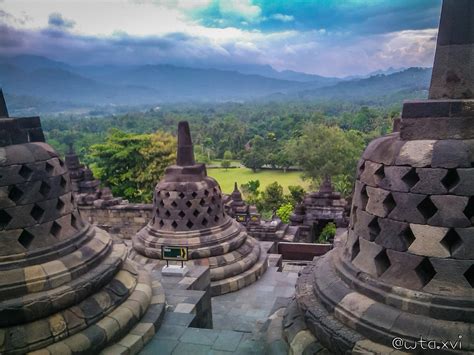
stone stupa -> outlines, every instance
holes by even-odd
[[[127,249],[124,244],[114,242],[107,233],[84,222],[77,209],[72,193],[69,173],[62,159],[45,141],[39,117],[10,118],[0,89],[0,354],[21,354],[29,352],[37,354],[91,354],[106,350],[116,354],[137,352],[160,321],[159,315],[164,308],[164,292],[157,286],[153,288],[148,273],[137,269],[127,259]]]
[[[429,100],[404,103],[400,126],[400,131],[372,141],[364,152],[358,168],[350,225],[345,245],[315,260],[302,274],[297,283],[296,300],[309,329],[324,346],[335,354],[358,353],[387,354],[396,350],[405,351],[423,338],[424,344],[417,343],[417,353],[425,353],[430,345],[442,353],[474,353],[474,93],[474,2],[470,0],[444,0]],[[443,347],[446,341],[451,341],[448,348]]]
[[[267,255],[258,242],[247,234],[244,227],[225,213],[220,186],[215,180],[207,175],[205,164],[196,164],[188,122],[180,122],[178,126],[178,141],[177,164],[168,167],[162,180],[156,185],[153,199],[154,213],[152,220],[133,238],[133,251],[131,256],[135,261],[145,264],[160,264],[162,246],[188,246],[189,252],[190,264],[209,266],[211,277],[211,295],[213,296],[235,291],[255,282],[267,269]]]

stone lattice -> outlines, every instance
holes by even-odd
[[[156,259],[161,259],[161,246],[188,246],[190,262],[199,265],[208,265],[211,270],[211,294],[217,295],[237,290],[255,281],[267,268],[267,256],[256,240],[246,234],[245,228],[226,214],[224,210],[222,193],[217,182],[206,174],[205,166],[194,162],[192,143],[187,122],[180,122],[178,133],[178,150],[177,165],[167,167],[164,178],[156,185],[153,202],[154,214],[151,220],[133,239],[132,259],[142,263],[157,263]]]
[[[152,290],[150,277],[147,273],[134,267],[127,259],[127,247],[123,244],[114,242],[106,232],[92,227],[83,221],[76,207],[68,171],[62,159],[44,140],[39,118],[8,118],[6,108],[0,108],[0,142],[0,354],[19,354],[30,352],[41,354],[96,353],[115,343],[120,343],[132,331],[137,341],[144,336],[136,326],[149,310],[154,311],[144,318],[153,326],[157,324],[164,302],[164,293],[156,288]],[[0,104],[4,101],[0,90]],[[152,302],[153,291],[156,297]],[[128,345],[133,342],[127,338]]]
[[[470,0],[444,0],[440,33],[430,96],[431,100],[405,103],[400,124],[400,131],[370,142],[359,163],[349,229],[345,246],[335,249],[303,271],[297,286],[297,301],[305,316],[308,326],[321,342],[335,353],[355,352],[388,353],[393,351],[392,342],[394,338],[402,338],[411,344],[421,339],[436,341],[440,348],[445,341],[459,342],[453,352],[474,352],[474,129],[474,112],[472,100],[462,100],[473,89],[471,57],[460,56],[460,47],[446,48],[447,43],[456,44],[458,36],[462,37],[462,44],[471,51],[474,46],[474,6]],[[452,81],[455,74],[459,80]]]

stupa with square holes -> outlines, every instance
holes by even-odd
[[[72,193],[69,173],[64,163],[52,147],[45,143],[39,117],[10,118],[0,89],[0,354],[21,354],[29,352],[40,354],[92,354],[108,348],[114,354],[130,353],[130,348],[139,350],[161,320],[160,314],[164,309],[164,292],[158,282],[152,286],[148,273],[133,266],[127,259],[127,249],[124,244],[113,241],[107,233],[84,222],[78,212]]]
[[[444,0],[429,100],[404,103],[400,131],[372,141],[364,152],[359,164],[349,230],[346,243],[314,261],[302,274],[297,283],[296,300],[309,329],[321,343],[335,353],[393,353],[393,339],[400,338],[412,344],[422,336],[426,340],[436,341],[439,346],[449,340],[458,347],[448,349],[453,353],[474,353],[474,88],[473,72],[474,60],[474,2],[470,0]]]
[[[130,256],[137,262],[147,264],[160,264],[162,246],[181,246],[189,248],[189,264],[209,266],[211,275],[211,296],[219,295],[238,290],[256,281],[267,268],[267,255],[258,242],[247,234],[244,227],[225,213],[221,191],[218,182],[207,175],[205,164],[195,164],[192,142],[188,122],[180,122],[178,128],[178,141],[177,164],[167,168],[163,179],[156,185],[153,202],[154,210],[153,218],[142,230],[133,237],[133,250]]]

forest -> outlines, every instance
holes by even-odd
[[[374,138],[391,131],[393,118],[399,116],[400,106],[364,106],[347,103],[314,104],[294,101],[290,102],[199,104],[164,105],[149,110],[118,115],[59,115],[43,117],[42,122],[49,143],[64,154],[71,143],[83,162],[91,167],[95,175],[117,195],[133,201],[150,201],[154,185],[163,173],[165,167],[173,162],[176,142],[174,136],[178,121],[189,120],[192,132],[197,162],[209,163],[219,161],[224,167],[229,159],[237,160],[254,171],[264,168],[281,170],[296,169],[300,170],[312,189],[316,188],[323,177],[327,175],[332,177],[336,189],[346,196],[351,192],[356,163],[367,143]],[[294,205],[296,199],[281,194],[279,203],[263,203],[267,187],[261,191],[248,189],[245,196],[261,207],[261,210],[274,212],[290,200]]]

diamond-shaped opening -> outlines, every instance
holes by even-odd
[[[402,181],[405,182],[410,189],[416,185],[420,180],[415,168],[411,168],[402,178]]]
[[[213,192],[216,193],[217,193],[217,189],[215,188],[213,188]]]
[[[431,281],[436,274],[436,272],[434,268],[429,259],[429,258],[425,257],[415,269],[415,273],[416,273],[422,285],[425,286]]]
[[[64,167],[64,161],[62,159],[58,159],[59,163],[61,167]]]
[[[179,198],[183,199],[185,196],[186,195],[182,192],[180,192],[178,196],[179,196]]]
[[[51,227],[50,232],[53,236],[58,237],[59,237],[62,227],[55,221],[54,221]]]
[[[467,205],[464,211],[463,212],[470,221],[474,216],[474,197],[470,197]]]
[[[469,269],[464,273],[464,276],[468,282],[471,286],[473,289],[474,287],[474,265],[471,265]]]
[[[165,195],[165,197],[169,198],[170,197],[170,193],[168,192],[166,192]]]
[[[175,230],[178,226],[178,223],[175,221],[173,221],[171,225]]]
[[[357,223],[357,209],[359,209],[355,206],[353,206],[351,212],[350,217],[351,215],[351,229],[353,229],[353,225],[354,227]]]
[[[426,197],[417,207],[418,211],[422,214],[425,219],[427,220],[434,216],[438,210],[429,197]]]
[[[186,215],[184,211],[180,211],[178,215],[182,218],[184,218]]]
[[[23,230],[18,239],[18,242],[26,249],[28,249],[32,242],[34,238],[34,236],[30,233],[25,230]]]
[[[30,213],[31,217],[32,216],[38,223],[42,217],[43,216],[45,211],[39,206],[35,204],[32,209]]]
[[[39,191],[43,196],[47,196],[51,190],[51,188],[47,183],[43,181],[40,186]]]
[[[172,201],[171,205],[172,207],[176,207],[179,205],[175,202],[177,201]]]
[[[396,204],[391,193],[384,198],[383,205],[387,214],[387,215],[395,208]]]
[[[195,198],[197,197],[197,193],[195,192],[196,191],[192,192],[192,197]]]
[[[209,195],[209,191],[207,189],[205,190],[204,191],[205,196],[208,196]]]
[[[45,169],[48,174],[51,174],[53,172],[54,168],[54,166],[48,162],[46,162],[45,165]]]
[[[211,198],[211,202],[214,203],[216,202],[216,200],[214,196]]]
[[[458,234],[455,229],[450,229],[443,239],[440,241],[441,245],[447,249],[450,253],[452,256],[456,251],[462,244],[462,240]]]
[[[207,210],[207,213],[210,214],[212,213],[213,209],[209,206]]]
[[[202,207],[203,206],[205,205],[205,200],[203,199],[201,199],[199,203]]]
[[[194,223],[192,221],[188,220],[188,223],[187,221],[186,225],[190,230],[194,225]]]
[[[164,207],[164,201],[162,200],[161,199],[159,203],[161,207]]]
[[[60,180],[60,184],[61,188],[65,189],[64,188],[66,187],[67,183],[66,178],[65,180],[64,176],[61,176]]]
[[[160,227],[163,227],[164,225],[163,219],[162,221],[161,218],[159,223]]]
[[[23,191],[18,188],[14,185],[12,185],[9,190],[9,194],[8,195],[9,199],[13,201],[13,202],[17,202],[23,195]]]
[[[6,227],[11,220],[12,218],[6,211],[2,210],[0,210],[0,228],[3,229]]]
[[[56,205],[56,209],[59,211],[62,211],[65,205],[63,201],[62,202],[61,198],[58,198]]]
[[[406,249],[408,249],[413,242],[414,242],[416,238],[413,233],[410,227],[408,226],[400,233],[400,237],[405,241]]]
[[[372,219],[372,220],[368,225],[370,241],[374,241],[376,238],[380,233],[381,229],[378,222],[378,218],[376,217]]]
[[[170,211],[168,210],[165,211],[165,216],[169,218],[171,215]]]
[[[456,169],[449,169],[447,173],[443,179],[442,178],[441,182],[448,190],[450,190],[457,186],[460,181],[460,179]]]
[[[71,215],[71,225],[73,228],[77,230],[78,228],[77,221],[76,217],[72,214]]]
[[[193,214],[196,218],[199,214],[199,211],[197,209],[195,210],[194,210]]]
[[[156,217],[153,217],[152,220],[152,224],[154,225],[156,221]]]
[[[379,167],[374,173],[374,174],[377,178],[379,182],[380,181],[384,179],[385,177],[384,167],[383,165]]]
[[[189,209],[192,205],[192,202],[191,201],[187,201],[186,204],[186,205]]]
[[[208,224],[208,220],[205,218],[204,217],[201,223],[203,226],[207,226]]]
[[[384,248],[374,259],[377,275],[380,276],[389,268],[391,264],[386,252]]]
[[[360,197],[361,205],[361,209],[364,210],[365,210],[368,202],[368,195],[366,187],[366,185],[364,185],[361,190]]]
[[[215,222],[218,222],[219,220],[219,216],[216,215],[214,219]]]
[[[30,178],[33,172],[33,170],[27,166],[23,164],[18,173],[21,176],[25,179],[26,179]]]
[[[360,252],[360,244],[358,239],[357,239],[352,246],[351,251],[351,260],[354,260]]]
[[[161,213],[162,212],[158,209],[156,209],[155,214],[159,217]]]

